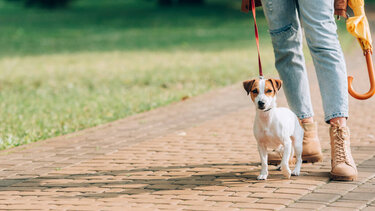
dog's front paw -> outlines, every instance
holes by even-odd
[[[268,175],[266,174],[260,174],[257,178],[257,180],[266,180]]]
[[[281,168],[282,173],[286,178],[290,179],[291,175],[291,170],[287,167],[283,167],[285,168]]]

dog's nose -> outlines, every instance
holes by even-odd
[[[258,107],[260,108],[264,108],[265,103],[261,101],[258,101]]]

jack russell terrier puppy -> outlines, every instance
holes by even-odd
[[[297,176],[299,175],[302,162],[301,153],[302,155],[302,144],[304,132],[296,115],[289,108],[280,108],[276,107],[276,94],[280,89],[283,81],[276,79],[264,79],[261,77],[260,79],[256,79],[245,81],[243,83],[244,88],[250,96],[256,107],[256,115],[253,129],[254,135],[257,141],[261,162],[261,170],[260,175],[256,178],[259,180],[266,180],[268,175],[267,152],[267,147],[274,148],[278,148],[281,144],[284,149],[281,163],[280,165],[282,173],[285,177],[290,178],[291,174]],[[289,167],[289,161],[293,156],[293,146],[295,151],[297,162],[292,173]]]

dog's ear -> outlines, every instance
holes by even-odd
[[[243,86],[247,93],[248,96],[250,92],[255,81],[255,79],[251,80],[248,80],[243,82]]]
[[[275,91],[276,92],[280,90],[282,85],[282,80],[276,79],[268,79],[272,85]]]

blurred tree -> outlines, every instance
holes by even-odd
[[[56,8],[65,7],[69,5],[69,3],[75,0],[8,0],[6,1],[13,2],[18,2],[23,4],[27,7],[39,7],[52,9]],[[180,4],[194,4],[198,5],[204,3],[204,0],[175,0]],[[158,4],[162,6],[169,6],[173,4],[174,0],[158,0]]]
[[[158,4],[162,6],[167,6],[172,5],[172,0],[158,0]]]
[[[205,1],[203,0],[178,0],[178,3],[181,4],[201,4]],[[162,6],[168,6],[172,5],[173,1],[174,0],[158,0],[158,4]]]
[[[179,0],[179,3],[182,4],[201,4],[205,1],[201,0]]]
[[[67,5],[73,1],[74,0],[8,0],[6,1],[13,2],[19,2],[23,4],[27,7],[39,7],[51,9],[64,7],[69,6]]]

